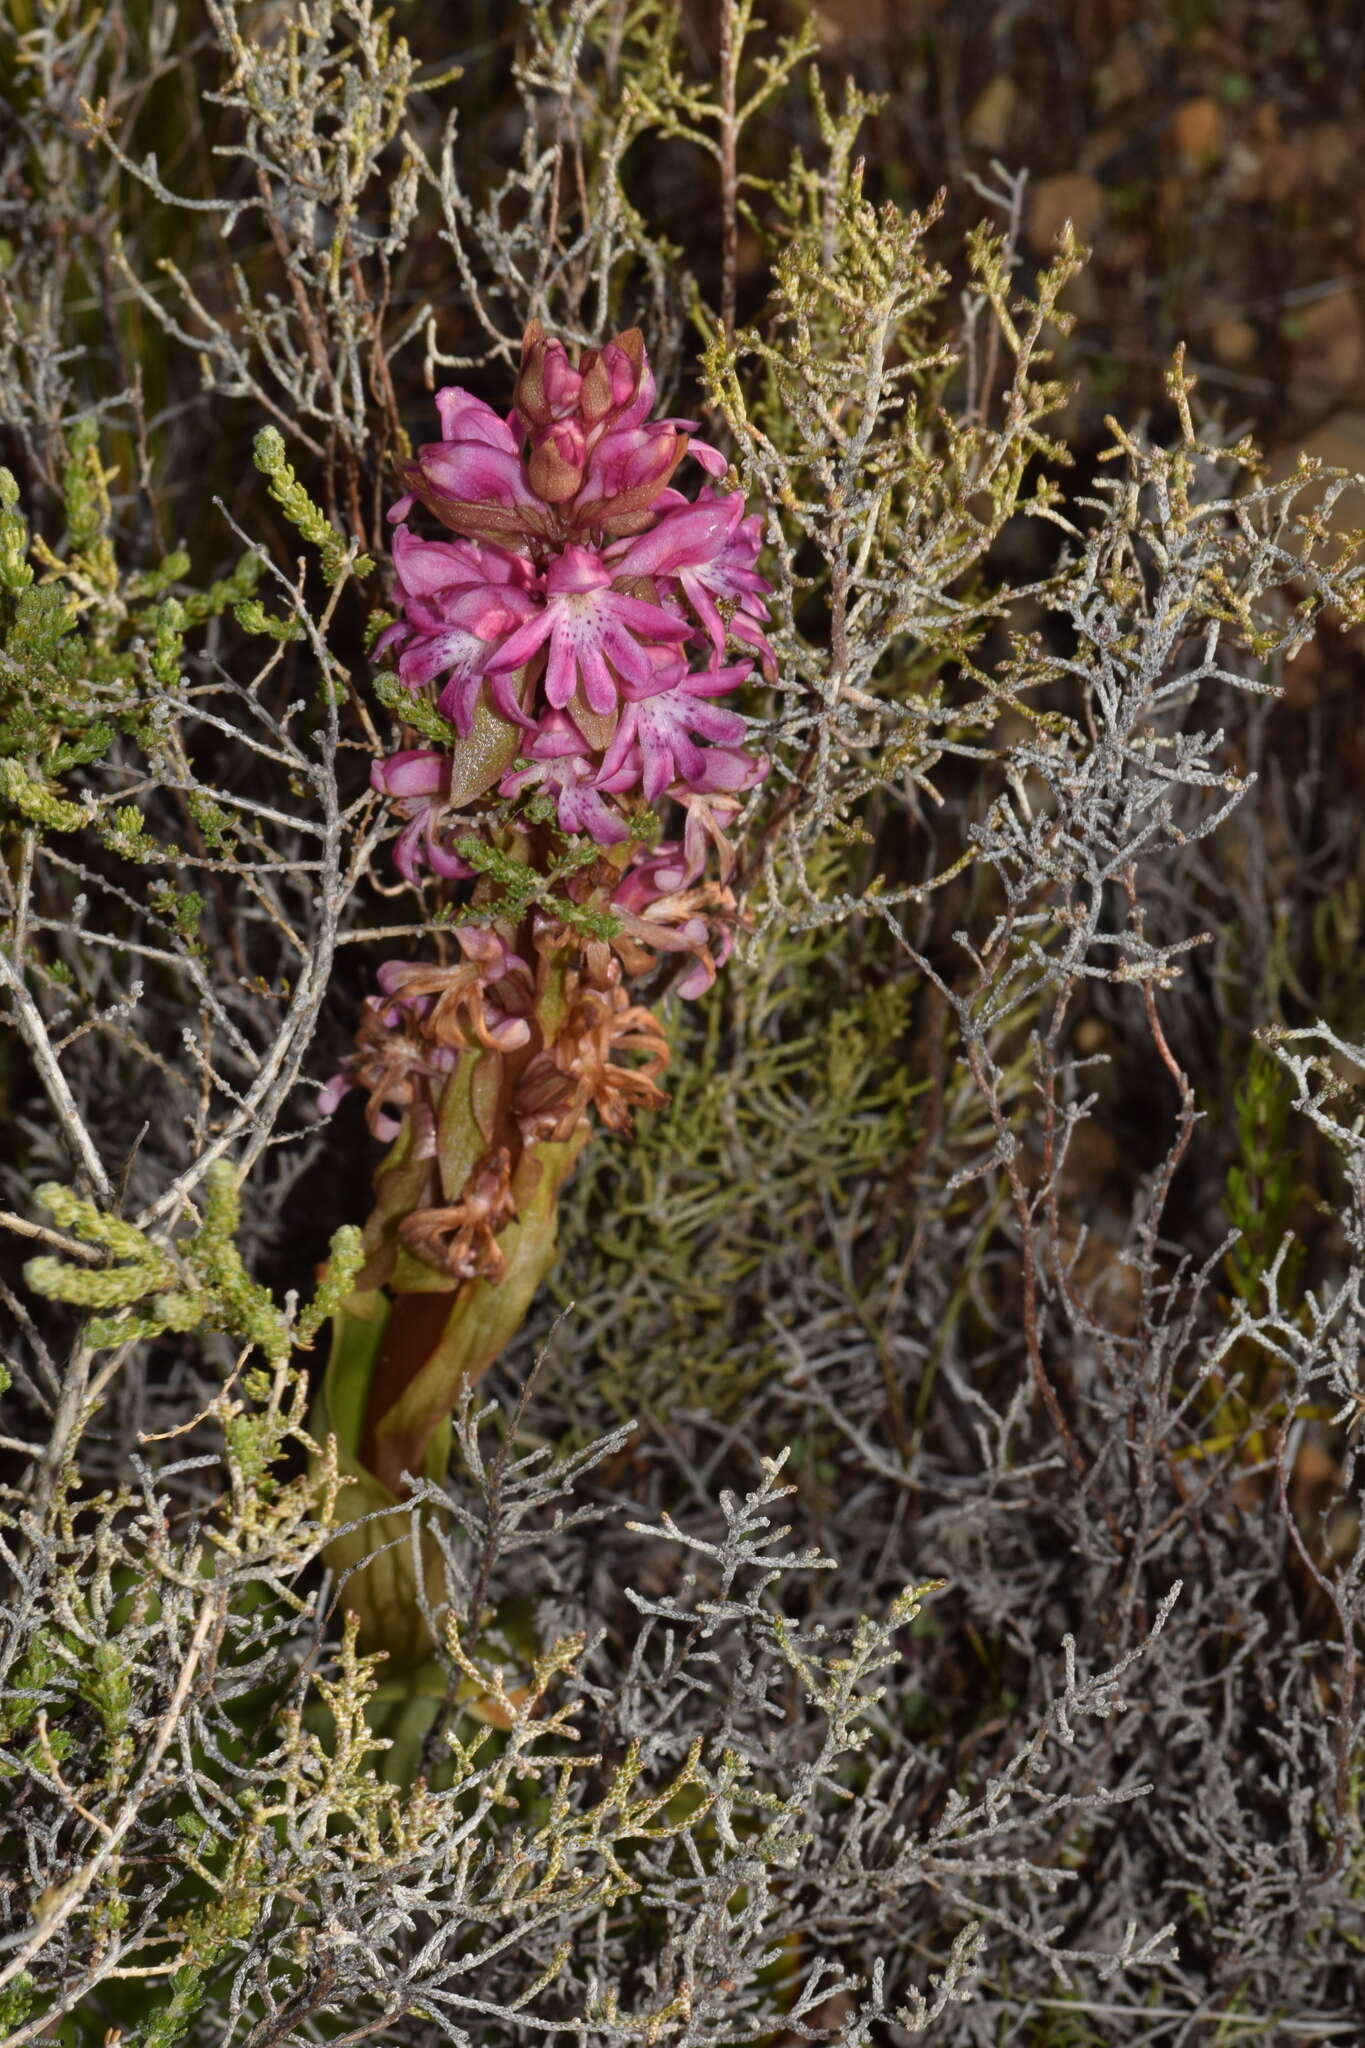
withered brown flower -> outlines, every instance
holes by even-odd
[[[481,1278],[496,1286],[505,1271],[505,1256],[496,1239],[516,1213],[511,1188],[511,1154],[505,1146],[488,1154],[469,1175],[460,1200],[456,1204],[415,1210],[401,1221],[397,1235],[411,1252],[426,1263],[461,1280]]]

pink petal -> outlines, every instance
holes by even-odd
[[[613,571],[606,567],[601,558],[594,550],[567,543],[547,570],[546,589],[551,599],[581,595],[606,589],[612,581]]]
[[[430,796],[438,794],[450,783],[448,763],[443,755],[431,749],[403,749],[384,761],[374,763],[371,772],[371,786],[392,798]]]
[[[726,475],[729,467],[728,459],[716,448],[703,440],[694,437],[689,440],[688,453],[695,458],[709,475],[719,477]]]
[[[446,387],[436,393],[435,404],[441,420],[443,441],[473,441],[517,453],[517,438],[502,417],[484,402],[460,387]]]
[[[717,968],[709,953],[703,952],[694,956],[693,963],[676,984],[676,992],[683,1000],[694,1000],[712,986],[716,979]]]
[[[429,816],[427,820],[428,828],[425,846],[426,857],[433,871],[447,879],[466,879],[475,872],[461,857],[443,846],[432,827],[434,820]]]
[[[407,526],[399,526],[393,537],[392,554],[399,583],[407,596],[428,595],[451,584],[469,580],[467,565],[460,552],[461,544],[425,540],[413,534]]]
[[[741,792],[752,787],[766,775],[769,764],[765,756],[753,756],[740,749],[723,746],[713,746],[706,751],[704,773],[694,780],[693,789],[698,794],[717,792]]]
[[[704,772],[704,752],[689,735],[675,728],[668,737],[679,779],[689,783]],[[656,789],[655,798],[662,791]],[[665,776],[665,785],[669,778]]]
[[[420,845],[425,823],[424,814],[420,814],[406,825],[394,843],[392,855],[395,867],[405,880],[414,884],[418,881],[420,868]]]
[[[747,613],[741,610],[732,615],[729,628],[731,636],[745,644],[753,647],[760,660],[765,673],[771,676],[776,673],[776,659],[773,648],[758,626]]]
[[[636,706],[628,705],[624,711],[610,746],[606,752],[595,780],[600,783],[604,783],[616,775],[625,762],[634,741],[638,714]]]
[[[585,698],[590,709],[600,715],[607,715],[616,709],[618,698],[617,689],[597,641],[585,641],[578,649],[578,669],[582,679]]]
[[[319,1093],[318,1100],[318,1108],[321,1116],[329,1116],[333,1114],[341,1101],[356,1085],[352,1077],[344,1071],[340,1071],[331,1078]]]
[[[437,698],[436,707],[440,715],[450,722],[462,737],[467,737],[472,727],[475,707],[484,679],[478,671],[467,668],[452,675]]]
[[[643,763],[642,789],[649,803],[656,802],[676,773],[673,753],[666,744],[660,745],[657,736],[649,732],[641,732],[641,751]]]
[[[703,626],[708,631],[715,652],[718,656],[723,653],[726,639],[725,623],[703,582],[697,577],[684,571],[681,577],[682,588]]]
[[[530,783],[541,779],[541,771],[534,763],[522,769],[508,772],[502,779],[498,786],[499,796],[510,797],[520,794]]]
[[[406,620],[400,618],[384,630],[376,639],[372,653],[376,660],[392,647],[400,645],[408,638],[411,630]]]
[[[586,745],[571,719],[562,711],[556,710],[544,716],[528,749],[530,756],[537,760],[552,760],[583,756]]]
[[[623,821],[610,809],[592,789],[579,788],[561,792],[559,810],[560,821],[569,831],[585,831],[601,845],[618,844],[629,837],[628,829]]]
[[[515,671],[487,676],[489,697],[494,709],[508,722],[529,729],[534,728],[534,720],[527,716],[517,697],[517,681]]]
[[[610,596],[610,612],[619,624],[646,639],[680,642],[689,638],[693,630],[689,623],[655,605],[621,592],[613,591]]]
[[[620,793],[634,788],[640,781],[643,764],[638,747],[633,747],[622,765],[610,774],[602,771],[592,778],[594,788],[613,793]]]
[[[676,463],[678,435],[672,428],[655,425],[613,430],[603,436],[591,453],[580,500],[584,506],[645,488],[655,482],[662,488]]]
[[[625,544],[623,552],[611,549],[613,573],[617,578],[641,575],[676,574],[680,569],[715,559],[735,529],[744,502],[736,492],[724,498],[667,513],[654,528]]]
[[[752,672],[753,663],[746,660],[730,665],[697,672],[689,676],[686,686],[688,693],[695,697],[712,697],[729,693],[746,681]]]
[[[577,681],[577,666],[572,635],[557,626],[552,635],[545,681],[545,691],[548,702],[556,709],[563,709],[573,696]]]
[[[420,639],[401,656],[398,665],[399,677],[408,688],[418,689],[442,674],[467,675],[479,669],[481,656],[486,650],[484,643],[462,632],[456,632]]]
[[[748,732],[745,720],[737,714],[722,707],[695,701],[690,707],[687,722],[690,730],[706,739],[729,745],[740,743]]]
[[[472,507],[484,502],[508,507],[539,506],[525,480],[519,454],[475,441],[463,441],[456,443],[435,443],[421,449],[419,459],[422,478],[431,494],[461,502]]]
[[[553,630],[555,623],[555,613],[548,607],[531,617],[500,646],[486,665],[490,674],[523,666],[540,647]]]
[[[647,686],[653,681],[654,671],[646,651],[639,641],[609,614],[604,614],[598,642],[608,658],[621,675],[637,685]]]
[[[686,674],[686,657],[675,649],[646,643],[642,649],[647,658],[648,673],[645,681],[638,683],[628,678],[624,685],[624,695],[633,702],[673,689],[683,680]]]

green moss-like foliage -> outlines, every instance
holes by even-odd
[[[244,554],[232,575],[184,601],[165,592],[190,574],[189,557],[181,550],[170,551],[149,571],[129,572],[117,560],[110,486],[115,474],[102,461],[97,424],[88,418],[71,427],[62,479],[65,541],[60,553],[28,531],[14,475],[0,468],[0,771],[0,795],[17,814],[50,830],[70,832],[89,822],[88,811],[59,797],[59,777],[104,757],[119,732],[155,744],[147,713],[158,692],[177,684],[185,632],[247,599],[263,568],[256,553]]]
[[[724,1417],[793,1361],[789,1338],[809,1319],[815,1299],[832,1318],[858,1320],[863,1292],[873,1293],[905,1248],[896,1215],[877,1202],[911,1166],[922,1129],[923,1078],[914,1063],[910,1017],[914,988],[903,978],[885,977],[889,948],[879,961],[866,935],[827,929],[769,936],[701,1002],[675,1017],[668,1107],[642,1120],[630,1147],[596,1148],[566,1198],[565,1253],[554,1287],[591,1326],[599,1368],[594,1387],[609,1411],[622,1417],[696,1407]],[[794,1301],[786,1279],[795,1265],[809,1272],[812,1293]]]
[[[94,1267],[47,1255],[29,1260],[24,1273],[37,1294],[79,1307],[116,1313],[92,1315],[85,1328],[85,1340],[97,1349],[153,1338],[171,1332],[187,1334],[204,1328],[223,1331],[279,1366],[298,1343],[307,1345],[351,1288],[362,1261],[359,1229],[346,1225],[334,1237],[324,1279],[296,1325],[277,1306],[266,1289],[249,1277],[234,1240],[241,1217],[237,1175],[229,1163],[221,1160],[205,1174],[203,1219],[190,1235],[166,1246],[64,1187],[46,1184],[35,1193],[61,1228],[119,1263]]]

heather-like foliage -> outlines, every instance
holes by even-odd
[[[1069,228],[1042,264],[1020,254],[1023,183],[998,166],[964,250],[931,195],[898,207],[858,155],[875,102],[819,64],[811,25],[783,34],[724,0],[714,58],[664,0],[527,5],[505,49],[401,7],[10,3],[0,16],[0,1226],[0,1777],[0,2038],[88,2043],[826,2043],[1351,2040],[1365,2027],[1360,1362],[1365,1341],[1365,1037],[1359,820],[1341,800],[1323,716],[1278,701],[1295,654],[1365,621],[1365,587],[1337,476],[1269,478],[1175,361],[1165,419],[1111,424],[1094,472],[1062,433],[1067,293],[1085,259]]]

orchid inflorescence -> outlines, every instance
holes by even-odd
[[[553,796],[561,829],[613,847],[631,839],[631,805],[615,801],[639,791],[651,806],[667,793],[693,811],[725,816],[765,770],[743,747],[744,720],[713,702],[747,680],[753,660],[722,664],[728,637],[772,669],[772,653],[762,630],[768,585],[753,567],[761,544],[758,517],[745,518],[742,494],[706,485],[691,503],[669,481],[689,452],[712,477],[725,473],[724,459],[681,420],[648,421],[655,389],[638,330],[627,331],[571,368],[564,346],[533,325],[527,332],[513,410],[506,418],[458,387],[437,394],[444,438],[423,448],[405,470],[408,493],[395,507],[394,562],[403,612],[377,645],[398,651],[398,677],[415,692],[439,685],[435,706],[465,744],[453,751],[407,749],[375,769],[375,785],[412,813],[396,857],[410,880],[422,861],[452,879],[470,873],[449,847],[443,821],[495,785],[508,798],[538,784]],[[418,502],[460,538],[423,541],[405,522]],[[696,871],[695,841],[683,863]]]
[[[572,364],[564,345],[533,323],[525,334],[513,408],[505,417],[459,387],[436,394],[443,435],[405,463],[392,552],[399,614],[375,642],[413,702],[412,725],[449,741],[404,748],[374,766],[372,781],[403,821],[393,847],[398,872],[415,885],[430,877],[448,902],[445,963],[386,962],[362,1016],[355,1051],[323,1093],[325,1110],[356,1086],[366,1092],[370,1130],[392,1147],[379,1172],[361,1287],[403,1294],[507,1287],[507,1315],[493,1318],[505,1343],[528,1274],[549,1265],[555,1196],[596,1120],[624,1132],[637,1109],[657,1105],[668,1046],[656,1016],[631,996],[631,983],[672,955],[684,998],[706,990],[731,948],[738,915],[729,827],[768,764],[745,746],[746,720],[721,702],[760,668],[771,677],[759,520],[723,482],[727,463],[684,419],[650,420],[656,390],[639,330],[627,330]],[[381,1368],[370,1402],[372,1423],[385,1381],[405,1386],[422,1361]],[[708,478],[690,501],[671,482],[689,454]],[[509,863],[555,885],[497,893]],[[466,1380],[489,1362],[491,1338],[462,1360]],[[446,530],[425,538],[408,522],[420,506]]]

